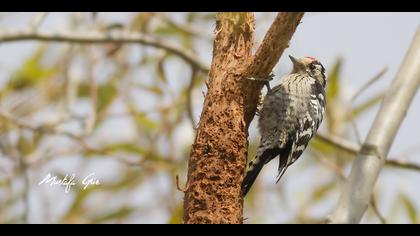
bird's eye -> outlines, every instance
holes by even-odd
[[[316,68],[314,64],[311,63],[309,66],[310,71],[311,70],[315,70],[315,68]]]

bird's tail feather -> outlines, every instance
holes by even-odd
[[[278,155],[280,150],[277,148],[273,148],[275,149],[269,149],[264,151],[264,152],[261,156],[257,156],[253,161],[250,166],[249,170],[246,173],[246,175],[242,183],[242,195],[245,197],[248,192],[255,181],[258,175],[262,169],[264,165],[270,161],[275,157]]]
[[[260,161],[254,164],[253,165],[251,170],[248,170],[242,184],[242,195],[245,197],[248,192],[255,181],[257,177],[265,163],[262,161]]]

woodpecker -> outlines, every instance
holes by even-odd
[[[287,168],[299,158],[318,129],[322,121],[325,111],[326,104],[325,95],[325,89],[327,80],[324,66],[319,61],[312,57],[306,57],[297,59],[289,55],[293,65],[291,73],[281,79],[278,85],[270,89],[268,81],[272,79],[271,75],[265,82],[268,90],[259,113],[259,130],[261,135],[261,139],[255,157],[250,163],[242,184],[242,193],[245,197],[264,165],[279,155],[279,161],[277,183],[285,172]],[[253,79],[261,81],[265,79]]]

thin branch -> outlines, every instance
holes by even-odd
[[[352,97],[350,101],[353,102],[367,89],[375,82],[381,78],[386,72],[388,69],[389,68],[385,67],[376,75],[372,78],[357,91]]]
[[[343,173],[343,169],[335,163],[334,163],[323,155],[322,153],[316,150],[311,150],[311,151],[320,161],[326,167],[332,170],[339,179],[343,181],[346,181],[346,178],[344,174]]]
[[[388,160],[386,161],[386,165],[390,167],[395,167],[412,170],[416,171],[420,171],[420,165],[400,160],[392,159],[393,160]]]
[[[387,220],[385,218],[379,210],[379,209],[376,203],[376,199],[375,199],[374,195],[372,195],[370,205],[373,211],[378,218],[381,223],[383,224],[387,224]]]
[[[420,85],[420,27],[419,27],[406,56],[396,77],[392,83],[385,97],[373,124],[359,154],[353,164],[349,179],[342,191],[337,207],[333,213],[328,217],[328,221],[332,223],[359,223],[371,199],[373,188],[386,160],[386,157],[410,105]]]
[[[21,128],[33,131],[33,132],[37,132],[54,135],[59,135],[66,136],[70,138],[78,141],[82,140],[82,137],[80,137],[74,134],[69,132],[56,130],[53,126],[49,125],[34,125],[29,122],[23,121],[9,114],[4,111],[0,111],[0,118],[8,121]]]
[[[92,52],[89,57],[90,57],[91,62],[89,65],[90,89],[91,109],[91,113],[86,117],[84,131],[84,135],[86,136],[90,135],[94,128],[97,120],[98,96],[98,88],[96,80],[95,70],[95,66],[97,62],[97,60],[93,54]]]
[[[191,51],[187,49],[167,41],[152,36],[139,33],[122,31],[105,33],[92,31],[86,32],[57,32],[53,33],[49,32],[34,32],[30,30],[12,30],[8,31],[0,31],[0,42],[27,41],[33,40],[42,41],[58,42],[77,43],[85,44],[88,43],[112,43],[119,44],[124,43],[141,44],[166,50],[180,57],[188,63],[207,74],[209,70],[207,65],[199,60]]]
[[[297,12],[293,13],[279,13],[276,17],[274,21],[271,25],[256,53],[252,61],[247,70],[251,76],[259,78],[263,78],[269,75],[273,68],[280,58],[284,50],[289,46],[289,42],[292,37],[304,14],[303,12]]]
[[[197,70],[193,67],[192,66],[192,71],[190,81],[186,91],[187,99],[187,114],[192,126],[195,131],[196,127],[196,122],[194,118],[193,108],[192,101],[192,94],[194,86],[197,76]]]
[[[26,224],[29,223],[29,217],[30,205],[29,198],[30,184],[30,180],[28,170],[23,158],[24,157],[19,155],[18,159],[19,161],[19,167],[22,174],[24,184],[23,192],[24,210],[22,218],[24,223]]]
[[[72,112],[72,108],[76,102],[78,93],[78,88],[81,81],[81,80],[77,74],[71,73],[70,66],[70,61],[72,57],[74,49],[74,47],[70,46],[67,50],[66,54],[66,58],[63,63],[63,73],[65,77],[64,87],[65,95],[65,112],[69,114],[73,113]]]
[[[44,21],[45,19],[48,14],[48,12],[39,12],[38,14],[37,12],[34,18],[30,24],[30,30],[34,32],[36,32],[40,26]]]
[[[340,137],[334,136],[327,136],[323,134],[319,133],[316,136],[318,139],[342,151],[348,152],[349,154],[356,155],[360,152],[361,146],[350,142]],[[389,160],[385,160],[385,165],[389,167],[393,167],[410,170],[416,171],[420,171],[420,165],[417,164],[404,161],[395,159],[387,159]]]
[[[356,138],[357,144],[360,145],[362,144],[362,140],[359,129],[358,128],[357,124],[352,113],[349,114],[350,118],[350,122]]]
[[[179,183],[179,177],[180,176],[176,175],[176,186],[178,190],[185,193],[187,190],[189,186],[188,187],[188,182],[185,187],[181,187]]]
[[[30,207],[29,200],[30,180],[29,178],[28,171],[27,167],[25,163],[24,158],[20,152],[15,148],[12,148],[8,154],[15,160],[17,160],[18,166],[19,174],[21,174],[23,181],[23,188],[22,192],[23,204],[23,210],[21,218],[23,223],[27,224],[28,223]]]
[[[366,90],[375,82],[379,80],[385,74],[388,69],[389,68],[385,67],[376,75],[372,78],[357,91],[350,100],[351,104],[352,103]],[[362,143],[362,141],[360,133],[355,120],[353,111],[352,111],[348,113],[349,119],[351,123],[352,127],[353,130],[358,144],[361,145]]]
[[[316,138],[333,146],[343,151],[345,151],[351,154],[355,155],[359,152],[360,148],[360,146],[356,144],[350,142],[340,137],[330,135],[330,136],[324,135],[326,134],[317,133],[316,136]]]
[[[170,26],[184,33],[194,36],[204,38],[211,39],[211,36],[204,30],[195,26],[195,25],[188,23],[178,23],[168,17],[166,14],[162,13],[155,13],[154,15],[166,23]]]

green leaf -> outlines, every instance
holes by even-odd
[[[117,94],[117,89],[115,84],[115,80],[112,80],[107,83],[103,85],[99,86],[98,91],[97,108],[97,112],[100,113],[102,112],[109,107],[112,102],[113,101]]]
[[[97,185],[88,187],[90,188],[82,189],[82,185],[77,184],[71,187],[71,192],[75,193],[75,197],[69,207],[68,210],[61,220],[62,222],[71,221],[73,217],[77,217],[79,215],[85,215],[81,213],[85,210],[83,205],[88,196],[89,196],[99,188]],[[59,173],[55,174],[53,172],[52,176],[56,176],[60,179],[64,179],[64,175]]]
[[[144,114],[138,113],[137,112],[134,116],[135,122],[141,127],[148,131],[152,131],[156,129],[158,127],[158,123],[149,118]]]
[[[310,144],[311,148],[312,148],[321,152],[321,153],[328,154],[332,153],[337,150],[336,148],[326,142],[325,142],[321,140],[315,136],[310,142]]]
[[[381,92],[373,96],[369,99],[356,107],[352,109],[351,114],[355,117],[368,110],[377,104],[382,100],[385,93],[386,92]]]
[[[216,18],[216,13],[200,13],[200,16],[203,20],[208,21],[214,21]]]
[[[159,80],[165,83],[167,83],[167,78],[164,68],[165,56],[161,58],[157,63],[157,64],[156,68]],[[161,95],[163,94],[158,94]]]
[[[402,202],[405,208],[406,212],[407,213],[409,218],[412,224],[413,223],[417,223],[417,212],[416,208],[414,204],[408,196],[402,193],[401,192],[400,197]]]
[[[80,83],[78,89],[78,96],[81,97],[85,98],[90,96],[90,84],[86,83]]]
[[[183,204],[181,203],[179,203],[176,207],[172,213],[171,217],[170,218],[168,221],[169,224],[180,224],[182,223],[183,209]]]
[[[327,101],[332,101],[336,99],[340,92],[340,76],[342,64],[342,59],[340,58],[338,58],[335,63],[332,70],[328,73],[328,82],[326,94],[327,96]]]
[[[154,13],[146,12],[142,12],[144,13],[139,13],[135,15],[130,23],[129,28],[132,31],[139,32],[146,32],[147,28],[150,23]]]
[[[104,84],[98,86],[97,96],[97,112],[100,113],[106,110],[112,102],[113,101],[117,94],[116,81],[116,79],[111,79],[111,80]],[[91,88],[89,83],[82,83],[79,85],[78,92],[78,96],[86,98],[90,96],[91,92]]]
[[[184,33],[173,25],[165,24],[157,28],[154,32],[159,35],[164,36],[174,36],[179,35]]]
[[[13,73],[12,78],[9,83],[8,87],[13,90],[19,90],[24,89],[28,87],[31,87],[43,80],[51,78],[58,71],[52,66],[48,67],[41,64],[43,58],[47,47],[40,46],[31,57],[27,58],[23,64],[18,70]]]
[[[34,151],[35,145],[34,147],[33,141],[23,135],[20,135],[18,139],[17,145],[17,149],[19,150],[21,154],[25,156],[29,154]]]
[[[157,95],[160,96],[162,96],[164,94],[160,86],[154,85],[150,86],[146,85],[138,85],[139,88],[147,91]]]
[[[102,150],[105,152],[109,153],[121,151],[129,153],[139,154],[140,155],[144,155],[146,152],[146,150],[142,148],[141,149],[138,145],[130,143],[116,143],[114,144],[108,145],[101,149]]]
[[[337,111],[336,106],[339,106],[340,104],[338,100],[340,93],[340,79],[342,63],[342,59],[338,58],[332,68],[327,75],[328,79],[326,91],[327,108],[326,111],[325,120],[327,127],[329,133],[335,133],[337,126],[341,122],[338,115],[337,116]]]
[[[332,191],[336,185],[336,181],[331,181],[331,182],[324,184],[315,189],[312,194],[311,199],[313,200],[313,204],[314,203],[318,202],[324,199],[326,195]]]

